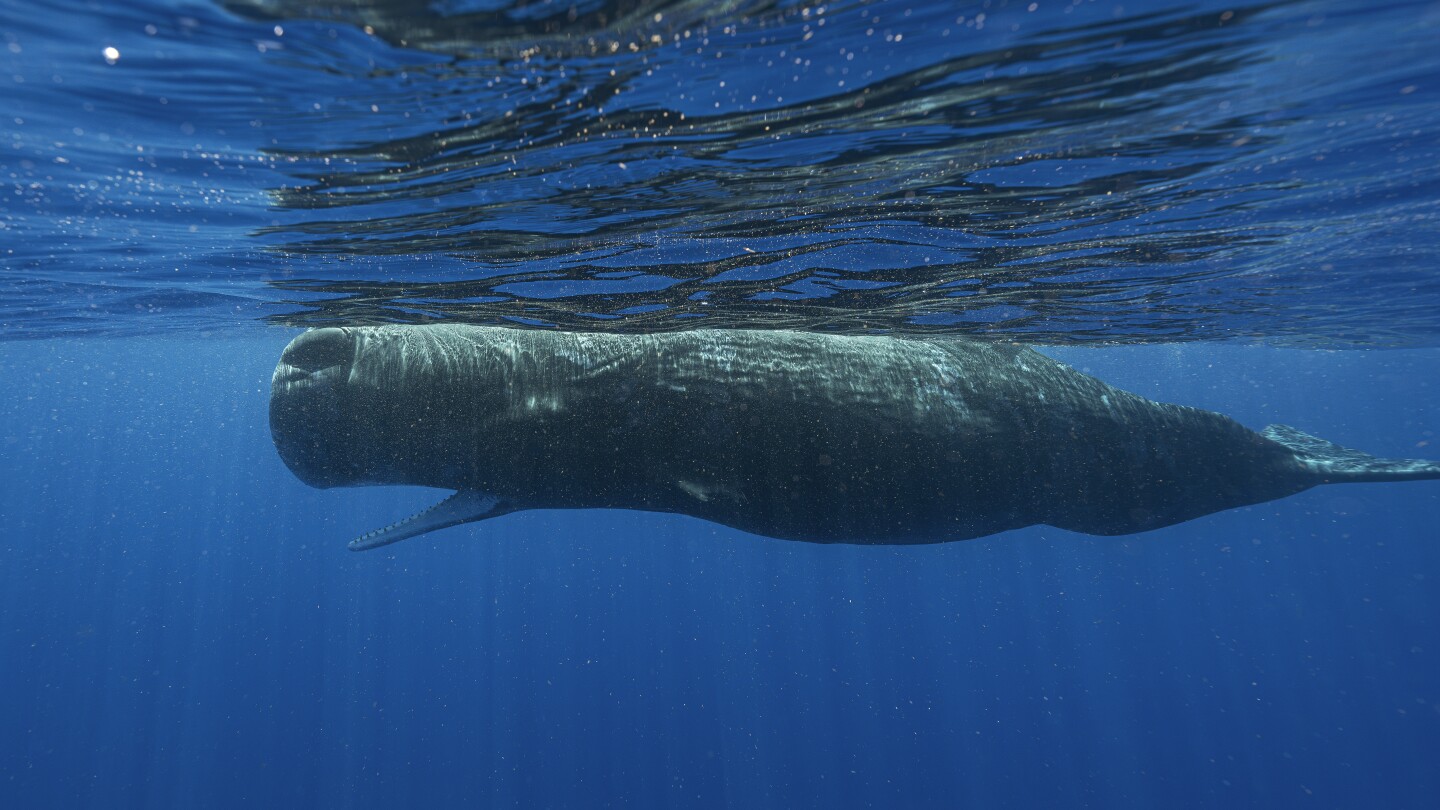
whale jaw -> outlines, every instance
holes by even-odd
[[[351,541],[347,547],[352,551],[361,551],[376,548],[440,529],[499,516],[517,509],[496,496],[473,490],[460,490],[442,501],[394,524],[368,533]]]

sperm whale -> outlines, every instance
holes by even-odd
[[[842,336],[788,331],[708,330],[642,335],[595,334],[458,325],[321,328],[301,334],[284,350],[271,381],[270,423],[277,452],[299,479],[314,486],[419,485],[454,490],[454,495],[416,515],[351,541],[352,550],[372,548],[438,529],[527,509],[618,508],[685,514],[769,537],[825,543],[929,543],[969,539],[1039,523],[1097,535],[1121,535],[1159,528],[1230,508],[1277,499],[1323,483],[1440,479],[1440,463],[1381,459],[1276,424],[1256,433],[1220,413],[1156,402],[1113,387],[1026,347],[960,338]]]

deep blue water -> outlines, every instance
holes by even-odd
[[[1093,538],[1045,528],[929,548],[829,547],[762,539],[689,519],[621,512],[526,512],[354,555],[342,543],[433,500],[432,492],[395,489],[310,490],[296,482],[271,449],[264,411],[269,372],[286,335],[212,341],[168,338],[10,342],[0,352],[11,393],[3,401],[0,573],[0,747],[6,807],[438,806],[1101,807],[1430,807],[1440,788],[1434,753],[1440,749],[1440,487],[1426,483],[1329,487],[1132,538]],[[1138,392],[1222,410],[1253,426],[1281,418],[1340,441],[1393,455],[1433,452],[1437,413],[1434,352],[1324,353],[1257,348],[1068,350],[1066,359]]]
[[[0,594],[0,807],[1435,807],[1440,794],[1440,483],[1332,486],[1139,536],[1100,539],[1042,527],[937,547],[821,546],[764,539],[684,517],[622,512],[525,512],[351,555],[344,541],[435,501],[434,491],[387,488],[312,490],[295,479],[274,452],[267,422],[268,379],[283,346],[305,325],[440,320],[646,331],[702,325],[954,333],[1037,342],[1072,365],[1144,396],[1222,411],[1255,428],[1277,421],[1384,456],[1440,457],[1440,282],[1440,4],[1416,3],[809,3],[762,0],[553,2],[0,2]]]

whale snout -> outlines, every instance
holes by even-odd
[[[270,409],[271,430],[278,451],[289,468],[302,480],[314,486],[324,487],[348,484],[346,442],[337,432],[345,424],[343,391],[355,362],[357,343],[352,330],[341,328],[323,328],[305,332],[293,340],[283,352],[272,378]]]

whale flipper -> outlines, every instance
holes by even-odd
[[[516,510],[496,496],[473,490],[460,490],[442,501],[390,526],[370,532],[351,541],[347,547],[352,551],[361,551],[376,548],[436,530],[506,514]]]
[[[1392,481],[1440,479],[1440,463],[1414,459],[1394,459],[1380,458],[1309,435],[1293,427],[1277,424],[1266,427],[1262,432],[1263,436],[1292,450],[1303,465],[1320,476],[1323,483],[1360,482],[1385,482]]]

